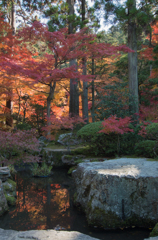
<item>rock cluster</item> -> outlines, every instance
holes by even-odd
[[[8,205],[15,205],[16,199],[16,186],[15,182],[10,179],[9,180],[10,175],[10,171],[8,167],[1,167],[0,170],[0,217],[5,212],[8,210]]]

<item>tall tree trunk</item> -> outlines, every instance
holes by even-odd
[[[82,114],[83,118],[85,118],[87,123],[89,122],[88,117],[88,83],[83,81],[83,86],[82,101]],[[85,15],[85,0],[82,0],[82,21],[84,27]],[[84,57],[83,59],[83,75],[86,75],[87,73],[86,59]]]
[[[56,82],[54,82],[52,87],[52,83],[50,83],[50,89],[49,94],[47,98],[47,118],[50,118],[51,104],[51,102],[54,96],[55,86],[56,88]]]
[[[79,99],[78,84],[78,80],[76,79],[70,79],[70,95],[69,112],[70,116],[73,117],[77,115],[79,115]],[[74,2],[76,1],[72,0],[67,0],[67,2],[69,6],[69,15],[74,15]],[[71,22],[69,22],[69,34],[72,34],[74,29],[73,27],[73,23]],[[70,66],[75,65],[76,65],[76,70],[77,68],[77,63],[75,59],[71,59],[70,62]]]
[[[137,120],[138,118],[139,108],[138,89],[138,81],[137,62],[137,45],[136,28],[136,24],[134,18],[135,17],[130,17],[128,23],[128,44],[129,48],[135,51],[135,52],[128,53],[128,69],[129,87],[129,94],[130,92],[129,101],[129,106],[130,114],[132,114],[134,119]],[[129,12],[129,17],[131,13],[130,14],[131,9],[136,7],[136,0],[133,0],[133,2],[129,8],[128,10]],[[133,115],[134,114],[136,115]]]
[[[47,137],[50,138],[51,136],[50,137],[51,133],[49,128],[51,124],[49,117],[50,119],[51,107],[51,102],[54,96],[55,86],[56,88],[56,82],[53,83],[53,87],[52,85],[52,81],[50,84],[50,89],[49,94],[47,98],[47,119],[48,117],[47,121],[47,125],[48,129],[47,133]]]
[[[15,16],[15,5],[14,0],[11,0],[11,10],[9,16],[10,16],[9,23],[12,29],[13,35],[15,35],[16,31]]]
[[[94,111],[94,80],[92,80],[92,111],[91,109],[92,117],[92,122],[95,122]],[[94,75],[94,58],[92,58],[92,75]]]
[[[11,116],[13,108],[13,104],[11,94],[12,96],[12,90],[10,90],[8,96],[6,100],[6,107],[8,108],[9,112],[6,118],[6,125],[10,126],[11,128],[13,124],[13,118]],[[9,16],[9,23],[12,29],[13,34],[14,36],[16,31],[15,20],[15,5],[13,0],[11,2],[11,10]]]

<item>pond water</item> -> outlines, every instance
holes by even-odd
[[[73,179],[66,174],[66,170],[54,170],[52,177],[46,178],[32,178],[23,173],[24,174],[17,174],[15,178],[17,183],[17,198],[16,207],[10,209],[10,211],[0,218],[0,228],[7,229],[21,230],[50,229],[63,230],[76,231],[104,240],[143,240],[149,236],[149,230],[147,229],[134,228],[121,230],[111,231],[96,229],[89,228],[86,221],[85,215],[73,206],[72,198],[74,191],[74,186]]]

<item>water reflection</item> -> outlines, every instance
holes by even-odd
[[[19,175],[16,176],[17,188],[17,199],[16,208],[9,212],[10,217],[15,221],[10,222],[10,228],[21,230],[32,229],[46,229],[55,228],[60,222],[60,227],[64,229],[70,229],[70,198],[68,189],[62,187],[60,184],[52,183],[53,179],[51,178],[40,178],[36,179],[28,178],[23,178]],[[17,226],[16,229],[15,222]]]

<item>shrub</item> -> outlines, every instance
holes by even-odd
[[[138,156],[142,156],[152,158],[156,157],[156,156],[158,153],[158,144],[157,146],[156,141],[150,140],[146,140],[142,141],[138,143],[136,143],[135,148],[135,152]]]
[[[102,126],[102,121],[97,122],[91,123],[86,125],[77,132],[78,137],[80,137],[88,142],[91,147],[91,152],[96,154],[95,155],[101,154],[112,155],[118,154],[118,134],[113,132],[107,134],[100,132],[98,132],[104,128],[105,131],[107,126]],[[144,138],[142,136],[138,135],[139,129],[140,131],[140,126],[138,125],[134,126],[131,123],[126,130],[131,131],[123,134],[119,134],[119,143],[120,141],[119,152],[121,154],[132,154],[134,153],[134,149],[136,142],[140,141]],[[112,131],[116,129],[111,128],[111,132]],[[120,129],[124,131],[126,131],[124,129]],[[108,128],[107,128],[108,131],[110,129]],[[125,126],[124,123],[123,126]]]
[[[102,121],[100,121],[98,122],[90,123],[84,126],[77,132],[77,136],[89,142],[91,142],[92,141],[93,143],[93,138],[95,138],[97,136],[101,136],[105,134],[99,133],[99,131],[104,127],[100,124],[102,124]]]
[[[151,140],[158,140],[158,123],[152,123],[146,127],[146,133],[147,133],[146,137]]]
[[[34,176],[49,176],[51,174],[52,166],[46,166],[48,165],[44,162],[43,162],[41,167],[37,164],[39,163],[34,163],[33,167],[31,169],[33,177]]]
[[[102,120],[106,118],[106,119],[112,115],[117,115],[115,116],[123,118],[132,114],[135,114],[129,110],[129,98],[130,96],[128,91],[127,82],[122,82],[118,81],[120,82],[112,82],[112,84],[106,85],[102,88],[97,90],[97,87],[96,90],[96,95],[97,105],[95,108],[95,119],[97,119]],[[132,96],[132,105],[136,104],[135,103]]]
[[[77,133],[77,136],[85,140],[91,147],[91,153],[95,154],[96,155],[103,155],[101,154],[114,155],[117,151],[117,135],[113,133],[112,133],[108,135],[103,133],[99,133],[99,131],[103,128],[102,124],[102,120],[98,122],[90,123],[81,128]]]
[[[5,163],[9,164],[21,162],[31,162],[29,161],[35,162],[39,160],[38,153],[39,155],[39,143],[36,137],[36,132],[32,129],[33,130],[23,131],[18,130],[15,132],[8,132],[0,131],[0,155],[1,159],[2,159],[0,163]]]
[[[25,123],[20,123],[16,125],[16,128],[19,130],[31,130],[31,128],[32,128],[30,124],[23,122]]]

